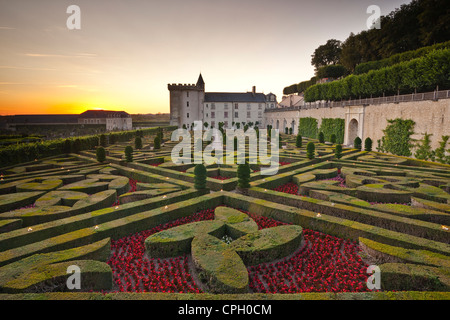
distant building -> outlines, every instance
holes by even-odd
[[[10,131],[16,131],[17,127],[30,126],[47,126],[49,127],[57,125],[69,125],[74,126],[89,124],[94,124],[105,125],[107,131],[116,130],[132,130],[132,120],[131,115],[123,111],[88,110],[79,115],[77,114],[53,114],[31,115],[14,115],[1,117],[3,125],[1,126]]]
[[[238,93],[222,92],[205,92],[205,84],[201,73],[196,84],[169,84],[168,88],[170,92],[170,125],[175,125],[179,127],[185,126],[190,129],[194,121],[201,121],[204,123],[208,123],[209,127],[217,128],[220,121],[223,122],[225,128],[230,128],[237,123],[247,123],[251,122],[256,125],[262,126],[264,119],[264,110],[276,108],[277,104],[276,96],[272,93],[266,94],[256,92],[256,87],[253,87],[251,92]]]
[[[119,130],[132,130],[132,120],[131,115],[126,112],[122,111],[93,110],[88,110],[79,115],[78,122],[80,124],[102,124],[106,125],[106,131]]]
[[[279,108],[298,107],[303,105],[304,103],[304,99],[303,94],[296,95],[292,94],[293,95],[284,96],[278,106]]]

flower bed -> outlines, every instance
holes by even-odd
[[[304,230],[305,246],[292,256],[277,262],[248,267],[250,282],[250,288],[253,292],[270,293],[323,292],[349,292],[366,291],[365,281],[367,277],[366,272],[367,267],[358,256],[358,244],[352,242],[309,230]],[[192,274],[188,255],[165,259],[149,258],[145,255],[144,240],[154,233],[188,223],[214,219],[214,209],[207,209],[194,214],[154,228],[116,240],[111,241],[111,256],[108,262],[113,272],[114,291],[123,292],[133,292],[202,293]],[[241,210],[255,220],[259,230],[287,224],[278,221]]]

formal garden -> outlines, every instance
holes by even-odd
[[[260,299],[448,299],[450,286],[450,165],[372,151],[370,142],[350,148],[342,147],[336,137],[315,139],[287,134],[281,134],[278,172],[273,175],[262,175],[263,163],[196,165],[192,163],[172,163],[171,152],[178,142],[170,140],[174,128],[164,127],[64,140],[33,146],[15,146],[0,155],[2,159],[0,193],[0,299]],[[80,288],[70,289],[68,283],[75,266],[81,274]],[[380,288],[367,285],[376,283],[368,266],[378,266]]]

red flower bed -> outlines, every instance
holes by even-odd
[[[277,191],[292,194],[297,195],[298,193],[298,185],[292,182],[289,182],[285,184],[278,187],[272,190]]]
[[[357,254],[358,248],[357,244],[352,242],[309,230],[304,229],[305,244],[302,249],[291,257],[275,263],[252,266],[248,268],[251,291],[257,292],[278,293],[313,292],[322,292],[363,291],[367,290],[365,283],[367,266],[363,263]],[[207,209],[199,212],[189,217],[179,219],[152,229],[128,236],[121,239],[111,241],[111,256],[107,263],[111,266],[113,272],[114,290],[132,292],[173,292],[196,293],[202,292],[195,282],[190,272],[189,258],[185,256],[166,259],[156,259],[145,256],[145,249],[144,242],[147,237],[154,233],[187,223],[214,219],[214,209]],[[241,210],[254,219],[260,229],[273,227],[286,224],[275,220],[250,213]]]
[[[231,179],[231,177],[218,176],[214,176],[210,178],[220,180],[223,180],[221,181]]]
[[[304,228],[304,245],[302,249],[291,257],[275,263],[257,265],[248,268],[250,280],[250,288],[253,292],[264,293],[290,293],[313,292],[357,292],[368,291],[366,284],[367,276],[366,271],[368,266],[364,263],[358,255],[358,245],[353,242],[310,230]]]

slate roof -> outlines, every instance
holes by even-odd
[[[97,110],[88,110],[79,115],[79,118],[114,118],[112,117],[119,118],[127,118],[131,116],[126,112],[124,111],[117,111]]]
[[[216,93],[213,92],[209,93],[205,93],[205,97],[204,102],[247,102],[266,103],[266,95],[262,93],[257,93],[253,94],[252,92],[242,93]]]

